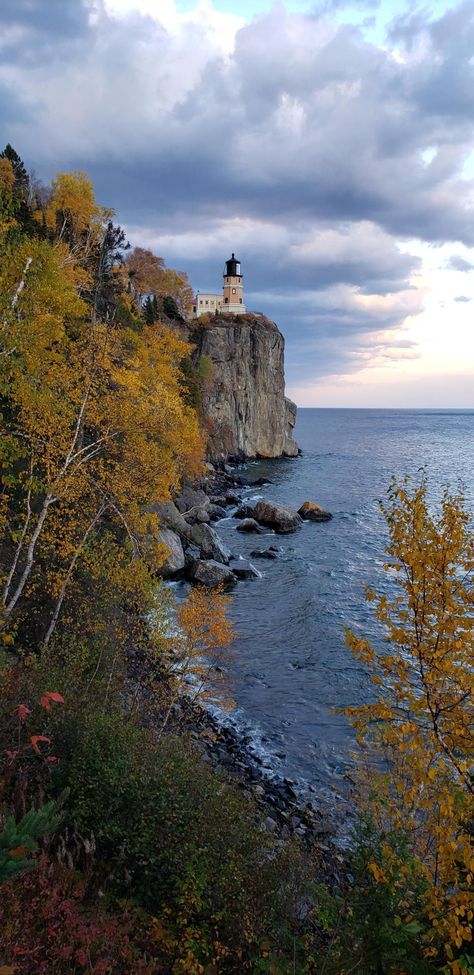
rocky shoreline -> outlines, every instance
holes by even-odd
[[[220,519],[231,516],[240,521],[235,530],[241,533],[268,534],[269,530],[277,534],[287,534],[296,530],[305,521],[328,521],[333,516],[313,501],[305,501],[297,511],[291,507],[262,499],[254,505],[243,503],[242,491],[271,483],[263,478],[252,481],[238,474],[234,468],[225,464],[221,470],[208,463],[208,474],[195,483],[185,482],[181,492],[172,500],[160,505],[152,505],[147,508],[148,513],[158,516],[160,528],[157,535],[150,532],[150,538],[168,549],[167,557],[151,567],[164,579],[187,578],[190,582],[212,588],[219,586],[230,588],[240,580],[259,576],[259,571],[250,561],[232,552],[219,536],[216,526]],[[279,549],[273,545],[265,550],[260,549],[252,551],[252,558],[272,560],[278,557]]]
[[[237,730],[222,723],[219,717],[199,706],[193,706],[191,714],[186,715],[185,726],[192,740],[204,759],[219,773],[236,784],[249,799],[256,804],[263,829],[273,835],[282,845],[294,836],[310,850],[317,850],[325,867],[326,879],[336,880],[345,860],[337,835],[337,816],[333,810],[324,809],[317,799],[317,789],[313,786],[308,787],[311,796],[302,793],[295,781],[287,777],[282,777],[265,767],[261,758],[251,747],[251,738],[247,735],[241,736]]]
[[[158,538],[171,552],[158,573],[167,580],[185,579],[194,584],[231,588],[241,580],[260,575],[254,563],[231,552],[219,536],[216,526],[221,518],[235,517],[237,531],[265,534],[267,544],[269,529],[277,535],[296,531],[305,520],[328,521],[332,515],[309,500],[297,510],[265,500],[249,505],[243,497],[247,490],[272,484],[266,478],[251,480],[239,474],[238,469],[227,464],[219,469],[208,463],[206,475],[197,482],[184,484],[181,492],[172,501],[148,509],[158,515],[161,527]],[[175,705],[174,725],[184,727],[205,761],[226,778],[232,780],[257,806],[263,828],[283,844],[294,836],[309,848],[319,852],[327,874],[334,882],[345,859],[335,841],[339,822],[334,810],[329,811],[318,801],[316,787],[310,786],[304,791],[296,782],[269,769],[252,745],[252,739],[225,722],[224,718],[200,705],[183,702]],[[280,549],[276,543],[264,548],[254,548],[250,558],[271,560],[279,558]]]

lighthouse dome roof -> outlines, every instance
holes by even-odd
[[[225,262],[224,272],[224,276],[241,276],[241,265],[239,260],[235,258],[235,254],[233,252],[230,259]]]

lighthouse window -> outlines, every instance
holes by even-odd
[[[242,298],[240,298],[240,304],[242,304]]]
[[[236,294],[236,289],[234,288],[232,288],[232,294]]]

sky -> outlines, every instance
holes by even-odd
[[[38,176],[48,182],[56,172],[82,168],[92,177],[100,203],[113,207],[132,244],[151,248],[171,266],[188,273],[195,290],[221,291],[223,262],[234,252],[242,263],[247,309],[266,313],[285,333],[287,392],[301,406],[474,408],[474,6],[473,2],[381,0],[162,0],[0,0],[0,143],[10,142]]]

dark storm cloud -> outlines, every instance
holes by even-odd
[[[474,124],[474,9],[463,2],[435,23],[425,9],[393,22],[389,36],[417,53],[403,62],[364,40],[359,31],[350,26],[330,27],[317,9],[310,15],[288,14],[281,4],[238,31],[233,57],[223,57],[202,26],[189,22],[175,33],[138,14],[122,20],[110,17],[97,0],[94,22],[87,19],[91,9],[77,0],[3,0],[0,19],[8,44],[17,44],[17,67],[0,68],[0,82],[7,95],[0,105],[0,133],[48,179],[58,169],[85,167],[95,181],[100,201],[117,208],[119,219],[132,228],[135,241],[156,244],[170,264],[188,270],[196,287],[219,289],[222,260],[239,249],[250,294],[286,330],[289,362],[296,372],[301,359],[308,376],[350,367],[361,336],[381,328],[394,335],[405,316],[420,309],[412,284],[419,260],[397,248],[396,239],[419,238],[434,244],[451,240],[474,246],[474,219],[467,204],[469,185],[459,174],[472,140]],[[385,298],[373,314],[349,295]],[[450,266],[459,269],[463,258],[452,257]],[[328,0],[326,11],[342,5]],[[387,336],[386,349],[398,348]]]
[[[88,11],[80,0],[2,0],[0,7],[0,56],[3,61],[12,59],[31,63],[44,56],[47,49],[54,48],[55,57],[61,56],[57,43],[75,42],[86,33],[88,28]]]
[[[21,25],[39,32],[50,31],[55,34],[74,33],[82,29],[87,20],[87,10],[80,0],[2,0],[0,11],[0,23],[2,27],[9,25]]]

